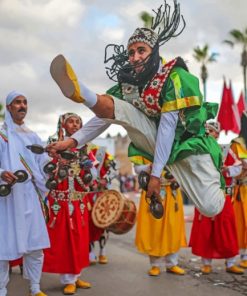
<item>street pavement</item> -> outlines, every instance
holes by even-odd
[[[151,277],[146,274],[149,267],[149,261],[146,255],[138,253],[134,245],[135,231],[134,227],[129,233],[122,235],[116,235],[111,232],[107,247],[109,263],[105,265],[97,264],[86,269],[82,273],[81,278],[92,283],[92,288],[87,290],[79,289],[75,295],[94,296],[172,296],[188,295],[191,296],[228,296],[247,295],[247,269],[244,275],[233,275],[225,272],[224,260],[213,260],[213,273],[209,275],[202,275],[200,271],[200,258],[191,254],[190,248],[181,249],[180,254],[180,264],[186,271],[186,275],[182,276],[175,275],[164,272],[158,277]],[[11,280],[8,286],[8,296],[28,296],[28,282],[21,277],[18,267],[15,267],[11,275]],[[41,285],[43,290],[49,296],[55,296],[62,295],[62,287],[59,281],[59,275],[53,274],[43,273]],[[186,230],[188,240],[191,227],[191,218],[193,214],[193,206],[189,205],[184,207],[186,222]],[[137,196],[129,196],[132,198],[137,202]]]

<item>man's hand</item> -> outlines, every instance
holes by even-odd
[[[18,179],[12,172],[8,171],[3,171],[1,175],[1,179],[6,182],[6,183],[11,184],[16,180]]]
[[[149,199],[152,195],[156,195],[154,196],[159,197],[160,193],[160,187],[161,185],[160,178],[154,176],[150,176],[150,180],[148,185],[147,196]]]
[[[70,148],[73,148],[77,146],[77,141],[72,138],[70,138],[63,141],[60,141],[49,144],[46,148],[46,149],[51,157],[58,157],[57,152],[58,151],[62,151],[66,150]]]

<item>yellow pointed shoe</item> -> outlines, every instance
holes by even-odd
[[[226,272],[234,274],[240,274],[238,275],[244,274],[244,269],[241,268],[235,265],[234,265],[230,267],[228,267],[226,268]]]
[[[41,291],[35,294],[31,294],[28,296],[46,296],[48,295],[44,293]]]
[[[107,264],[108,262],[108,258],[107,257],[103,255],[99,255],[98,263],[99,262],[101,264]]]
[[[212,269],[211,265],[203,265],[201,268],[202,275],[203,274],[208,274],[212,273]]]
[[[180,267],[176,265],[175,266],[168,268],[165,270],[169,273],[172,273],[178,275],[183,275],[185,274],[185,270]]]
[[[63,290],[63,294],[66,295],[71,295],[75,294],[76,290],[76,285],[72,284],[69,284],[65,285],[65,286]]]
[[[161,272],[160,268],[156,266],[152,266],[148,272],[149,275],[152,276],[159,276]]]
[[[75,102],[79,103],[83,103],[85,101],[80,92],[80,88],[77,77],[72,68],[63,55],[59,55],[55,57],[51,63],[50,68],[50,72],[52,77],[58,85],[65,97],[69,98]]]
[[[242,260],[239,265],[239,266],[243,268],[247,268],[247,260]]]
[[[78,279],[76,282],[76,287],[79,288],[83,289],[87,289],[91,288],[91,284],[88,282]]]

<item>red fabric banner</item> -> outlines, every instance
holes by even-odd
[[[244,97],[243,92],[241,92],[239,98],[237,105],[237,106],[239,113],[240,118],[241,118],[243,111],[246,110],[246,105]]]
[[[223,130],[227,133],[229,131],[231,131],[237,134],[239,134],[240,130],[240,118],[237,106],[235,103],[232,90],[231,84],[230,83],[230,87],[227,87],[226,83],[224,80],[222,95],[221,104],[219,109],[218,118],[218,122],[220,122],[221,130]]]

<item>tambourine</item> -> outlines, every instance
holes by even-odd
[[[0,187],[0,196],[3,197],[4,197],[10,194],[12,186],[16,183],[21,183],[25,182],[28,178],[28,175],[26,171],[24,170],[18,170],[13,174],[18,178],[15,180],[10,184],[1,184]]]
[[[153,195],[149,198],[150,197],[146,197],[146,202],[149,204],[149,208],[151,213],[156,219],[160,219],[162,218],[164,213],[164,209],[161,201],[159,197],[157,197],[154,195]],[[138,177],[139,186],[144,190],[147,191],[149,180],[150,182],[150,176],[147,172],[143,171],[141,171]]]

